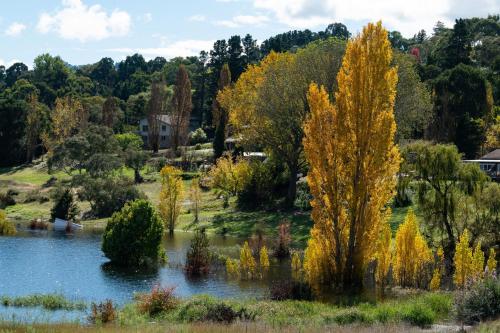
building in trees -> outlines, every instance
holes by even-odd
[[[150,143],[151,141],[158,142],[158,148],[165,149],[171,147],[171,143],[172,123],[170,115],[157,115],[155,123],[153,126],[158,126],[158,130],[155,134],[150,131],[150,125],[149,118],[144,118],[140,120],[139,125],[139,134],[142,138],[145,146],[151,148]],[[150,135],[156,135],[156,139],[150,137]]]

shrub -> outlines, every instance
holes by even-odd
[[[4,211],[0,209],[0,235],[7,236],[15,235],[17,232],[15,227],[8,219]]]
[[[201,295],[194,297],[182,304],[182,305],[178,313],[179,319],[186,322],[207,321],[227,323],[231,323],[237,319],[244,320],[254,320],[256,315],[243,307],[237,310],[227,303],[214,299],[213,297]]]
[[[105,255],[114,263],[120,265],[129,265],[136,266],[147,265],[157,263],[164,253],[161,247],[161,242],[164,230],[163,224],[153,206],[148,202],[144,200],[136,200],[125,205],[121,211],[113,214],[107,225],[103,236],[102,249]]]
[[[195,231],[194,237],[191,242],[191,244],[186,256],[186,261],[185,270],[188,275],[192,276],[196,276],[203,275],[208,273],[210,269],[210,260],[209,241],[204,229]]]
[[[117,317],[117,312],[111,300],[108,299],[104,302],[97,304],[92,302],[91,309],[91,313],[88,318],[89,321],[94,324],[103,324],[113,322]]]
[[[138,296],[139,304],[138,305],[140,312],[148,314],[150,316],[155,316],[162,313],[167,312],[176,308],[179,302],[177,298],[173,294],[175,287],[169,287],[163,288],[160,286],[155,286],[150,293],[146,293]]]
[[[418,326],[422,328],[428,327],[434,323],[436,316],[432,309],[425,305],[419,302],[413,303],[415,304],[410,304],[407,308],[403,310],[402,319],[412,325]]]
[[[127,202],[133,201],[139,199],[146,199],[146,196],[136,188],[130,180],[124,177],[112,178],[114,177],[96,178],[95,179],[87,178],[82,182],[82,190],[79,194],[81,200],[86,200],[90,202],[91,207],[93,214],[97,217],[109,217],[115,212],[119,211]]]
[[[288,300],[313,300],[313,294],[312,290],[309,285],[303,282],[299,281],[276,281],[271,285],[270,290],[270,296],[271,300],[281,301]]]
[[[291,240],[290,229],[290,222],[284,221],[279,225],[278,234],[278,239],[275,248],[274,252],[274,256],[280,259],[289,257],[290,253],[290,244]]]
[[[297,192],[296,196],[295,203],[294,203],[296,207],[303,211],[308,211],[312,209],[311,205],[311,201],[313,200],[308,184],[304,181],[302,181],[297,184]]]
[[[42,204],[51,200],[50,199],[46,194],[42,193],[38,190],[32,190],[26,194],[26,196],[24,200],[24,203],[29,203],[37,201],[38,202],[41,204]]]
[[[54,195],[55,204],[51,210],[51,219],[53,222],[55,218],[66,220],[73,220],[78,214],[79,210],[74,200],[73,195],[70,189],[66,187],[66,189],[58,189]]]
[[[492,277],[488,277],[483,280],[480,280],[471,286],[470,289],[461,291],[460,290],[456,291],[455,302],[455,307],[457,320],[470,324],[471,324],[490,319],[494,319],[500,316],[500,282],[498,278]]]
[[[348,309],[340,311],[331,318],[332,321],[340,325],[347,325],[355,323],[372,323],[374,319],[364,312],[357,309]]]
[[[12,206],[16,204],[16,202],[12,195],[7,192],[7,193],[0,192],[0,209],[3,209],[9,206]]]
[[[48,223],[45,222],[40,219],[34,219],[30,221],[29,228],[32,230],[47,230],[48,228]]]
[[[189,133],[189,141],[191,145],[194,145],[203,143],[207,142],[207,136],[205,132],[202,128],[199,128]]]

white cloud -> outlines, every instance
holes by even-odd
[[[198,55],[200,51],[205,50],[209,50],[213,45],[214,41],[210,40],[185,40],[179,41],[161,47],[151,48],[114,48],[105,50],[105,51],[114,52],[122,54],[129,54],[138,53],[142,54],[146,58],[153,58],[157,56],[161,56],[168,59],[176,57],[182,57]]]
[[[202,22],[206,21],[206,16],[198,14],[197,15],[193,15],[188,18],[188,21],[201,22]]]
[[[499,6],[499,0],[442,0],[438,1],[434,0],[403,1],[399,0],[351,0],[347,1],[343,0],[253,0],[254,7],[261,10],[266,10],[273,14],[278,21],[293,28],[308,28],[321,27],[333,22],[344,22],[351,21],[364,24],[369,21],[382,20],[385,26],[392,30],[398,30],[407,36],[411,36],[419,30],[424,28],[429,32],[438,20],[451,25],[454,18],[460,17],[481,16],[498,12]]]
[[[99,5],[86,6],[81,0],[62,0],[63,8],[52,14],[46,13],[42,13],[39,19],[37,26],[38,31],[44,34],[54,31],[61,37],[65,39],[76,39],[82,42],[93,40],[100,40],[111,37],[127,35],[130,29],[131,23],[131,17],[127,12],[116,9],[109,14]]]
[[[4,61],[4,60],[0,58],[0,66],[5,66],[3,67],[8,68],[14,64],[14,63],[21,62],[20,60],[16,59],[12,59],[9,61]]]
[[[26,25],[22,24],[23,23],[13,22],[5,31],[5,35],[14,37],[19,35],[26,29]]]
[[[240,15],[234,17],[230,20],[225,20],[215,21],[214,24],[230,28],[235,28],[248,25],[259,26],[263,25],[269,21],[269,17],[262,15]]]

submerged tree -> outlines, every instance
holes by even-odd
[[[400,160],[398,148],[393,142],[396,128],[393,110],[396,91],[397,73],[396,68],[391,68],[392,52],[386,31],[380,23],[365,26],[362,34],[349,42],[341,69],[337,76],[338,90],[335,95],[335,105],[331,105],[326,90],[313,84],[310,88],[308,98],[311,115],[305,124],[304,150],[310,169],[307,179],[314,198],[312,202],[312,216],[314,224],[306,251],[304,266],[309,283],[326,283],[350,289],[361,288],[364,266],[375,252],[376,241],[386,221],[385,206],[394,195],[395,175],[399,168]]]
[[[160,171],[161,181],[161,188],[159,200],[159,208],[160,214],[165,223],[168,228],[171,235],[174,233],[174,229],[180,212],[183,194],[183,183],[181,177],[181,171],[171,166],[166,166]]]

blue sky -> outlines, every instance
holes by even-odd
[[[2,0],[0,6],[0,64],[9,65],[16,61],[22,61],[31,67],[34,57],[45,52],[60,56],[70,64],[83,64],[92,63],[107,55],[118,61],[131,53],[140,52],[148,59],[157,56],[167,57],[195,55],[202,49],[209,50],[213,41],[237,34],[243,35],[249,33],[260,41],[270,36],[293,29],[309,29],[316,31],[324,28],[329,22],[341,22],[347,25],[350,31],[356,33],[368,22],[381,19],[388,29],[401,31],[408,38],[422,28],[430,31],[438,19],[448,25],[452,25],[454,18],[461,17],[483,16],[500,13],[500,0],[417,0],[413,1],[395,0],[206,0],[202,1],[186,0],[141,0],[137,1],[103,0],[24,0],[10,1]]]

